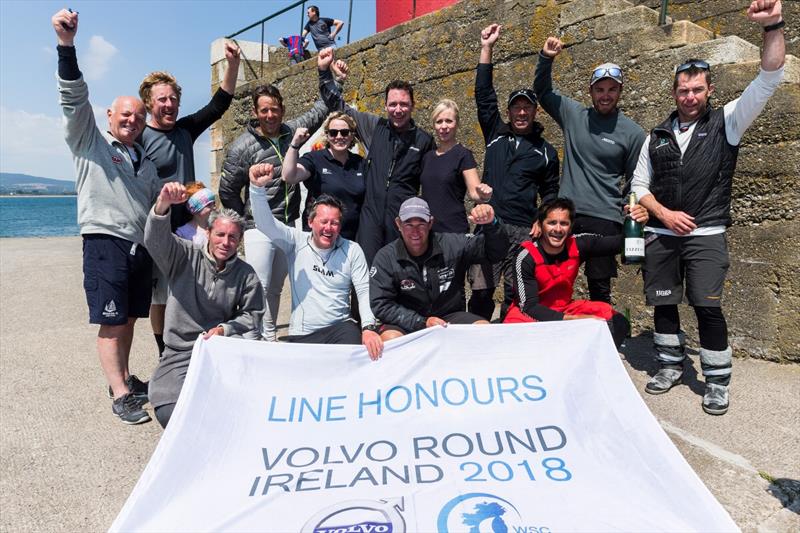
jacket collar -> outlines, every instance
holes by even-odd
[[[415,259],[411,257],[401,236],[395,242],[395,247],[398,261],[403,260],[411,262],[415,262]],[[434,231],[429,231],[429,248],[431,251],[429,258],[430,259],[438,255],[442,255],[443,253],[441,247]]]
[[[543,125],[537,121],[534,121],[532,131],[528,134],[527,134],[522,137],[532,142],[537,142],[541,140],[544,129]],[[498,133],[504,135],[516,135],[511,127],[510,122],[505,122],[499,129]]]
[[[217,267],[216,260],[213,256],[209,251],[209,241],[202,248],[203,254],[206,259],[210,264],[214,271],[215,271],[219,274],[230,272],[233,266],[238,260],[238,254],[235,253],[232,257],[227,260],[222,270],[218,270]]]
[[[261,132],[259,123],[257,119],[250,119],[247,126],[248,131],[257,138],[264,139],[268,139]],[[281,123],[279,130],[278,138],[282,139],[286,136],[291,135],[291,129],[285,123]]]

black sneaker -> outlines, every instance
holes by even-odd
[[[112,404],[112,412],[121,419],[123,423],[133,425],[149,422],[151,419],[149,415],[141,406],[140,402],[134,397],[132,393],[128,393],[119,398],[115,399]]]
[[[129,391],[142,406],[148,402],[148,382],[142,382],[136,375],[130,375],[125,381]],[[108,398],[113,399],[113,391],[110,385],[107,390]]]

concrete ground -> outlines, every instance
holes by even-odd
[[[95,350],[96,327],[86,324],[87,311],[82,289],[80,238],[0,239],[0,531],[98,531],[107,529],[121,508],[147,462],[162,432],[157,422],[128,427],[112,416]],[[642,396],[674,443],[744,531],[800,531],[800,368],[750,360],[735,360],[731,411],[723,417],[705,416],[700,407],[702,384],[696,376],[700,365],[695,355],[685,383],[664,396]],[[624,350],[629,374],[640,390],[653,369],[649,337],[643,335],[629,340]],[[156,348],[146,319],[138,326],[131,357],[131,370],[147,380],[156,364]],[[279,323],[286,325],[289,306],[285,301]]]

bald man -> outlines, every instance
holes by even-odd
[[[146,112],[144,104],[137,97],[123,96],[117,97],[107,111],[108,131],[101,131],[95,122],[86,84],[79,69],[73,42],[78,28],[78,13],[63,9],[52,17],[52,24],[58,39],[58,86],[65,123],[65,137],[74,159],[78,197],[78,221],[83,239],[83,259],[84,285],[89,311],[90,323],[99,325],[97,352],[113,399],[112,412],[128,425],[149,422],[150,417],[143,407],[147,400],[147,385],[129,372],[128,363],[135,322],[138,317],[147,317],[150,305],[152,260],[142,245],[147,214],[158,194],[160,184],[155,165],[144,157],[144,150],[135,141],[145,126]]]

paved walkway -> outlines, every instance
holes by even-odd
[[[94,346],[96,329],[86,323],[86,306],[82,290],[81,240],[76,238],[0,239],[0,531],[106,531],[121,508],[152,453],[162,430],[155,422],[139,426],[125,426],[112,416]],[[702,386],[691,371],[687,384],[659,397],[642,395],[680,451],[743,530],[751,531],[799,531],[800,523],[800,366],[783,366],[751,360],[735,360],[731,411],[724,417],[709,417],[700,410]],[[131,369],[141,377],[148,378],[156,363],[155,345],[146,319],[138,327],[132,350]],[[651,366],[650,338],[632,338],[625,349],[630,376],[641,390]],[[286,324],[289,305],[285,302],[280,322]],[[700,368],[694,355],[694,369]]]

